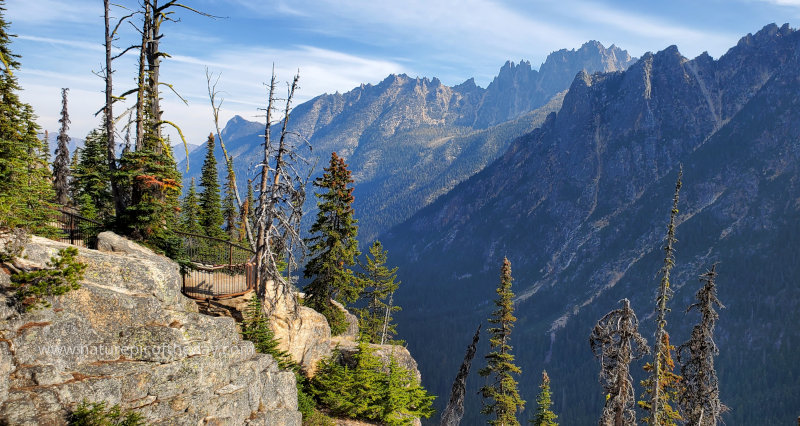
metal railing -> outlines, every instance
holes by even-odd
[[[255,287],[255,271],[254,252],[250,249],[225,240],[201,235],[181,232],[175,232],[181,238],[183,251],[189,260],[189,265],[182,266],[182,293],[188,297],[202,300],[234,297],[245,293]]]
[[[93,249],[97,249],[97,235],[104,230],[103,224],[99,222],[83,217],[73,211],[61,207],[56,209],[57,213],[56,225],[61,232],[58,240],[69,244]]]
[[[201,300],[235,297],[255,288],[256,273],[254,258],[255,253],[250,249],[222,239],[182,232],[174,232],[181,240],[182,250],[186,260],[181,267],[182,283],[182,293],[188,297]],[[106,229],[102,223],[81,216],[65,207],[57,207],[56,225],[61,232],[58,241],[92,249],[97,249],[97,235]]]

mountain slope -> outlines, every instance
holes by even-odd
[[[627,53],[613,46],[607,50],[598,42],[591,42],[576,50],[554,52],[542,66],[542,71],[531,70],[529,63],[505,64],[498,76],[486,89],[478,87],[472,79],[453,87],[446,86],[437,79],[413,78],[403,75],[391,75],[377,85],[363,85],[348,92],[323,95],[297,106],[291,115],[290,128],[311,143],[318,164],[324,164],[333,150],[348,160],[355,180],[355,208],[360,221],[360,240],[367,243],[381,232],[411,216],[418,209],[481,169],[506,149],[511,140],[538,127],[547,114],[560,109],[561,95],[575,74],[584,69],[590,72],[616,69],[630,65],[631,59]],[[238,175],[252,177],[262,157],[260,145],[264,126],[235,117],[226,125],[223,136],[236,161]],[[199,173],[204,153],[200,150],[189,155],[190,171],[184,180]],[[310,196],[306,217],[313,218],[316,201]]]
[[[558,114],[552,114],[541,128],[516,140],[504,155],[382,238],[400,269],[403,285],[395,298],[404,309],[398,316],[401,334],[418,357],[427,388],[445,395],[459,360],[457,348],[465,345],[475,324],[488,318],[500,261],[507,255],[514,267],[518,323],[511,341],[524,374],[520,389],[529,402],[536,396],[537,372],[546,368],[553,381],[556,407],[564,424],[588,424],[595,421],[602,405],[597,362],[592,359],[587,340],[593,323],[625,297],[630,298],[648,336],[653,333],[652,313],[663,239],[678,163],[684,163],[685,173],[678,230],[677,264],[673,279],[676,293],[669,318],[672,341],[684,341],[695,318],[681,315],[698,287],[696,277],[715,261],[719,261],[719,293],[729,309],[722,311],[717,336],[722,353],[718,361],[723,401],[733,409],[726,419],[733,424],[775,424],[793,421],[795,414],[787,408],[800,403],[795,350],[800,344],[800,331],[783,326],[800,321],[796,308],[800,293],[794,284],[800,277],[794,252],[785,248],[800,235],[800,195],[798,79],[800,32],[772,25],[743,39],[716,62],[706,54],[687,61],[674,46],[656,54],[647,54],[625,72],[576,76]],[[475,422],[480,416],[475,409],[464,420]],[[476,396],[468,406],[480,405]]]

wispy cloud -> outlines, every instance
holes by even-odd
[[[6,6],[7,14],[14,23],[38,24],[42,25],[54,23],[84,23],[97,21],[102,14],[102,7],[98,7],[97,2],[91,2],[83,0],[73,0],[69,1],[55,0],[7,0]]]

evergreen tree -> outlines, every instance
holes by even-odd
[[[224,220],[221,208],[221,202],[217,169],[217,163],[214,154],[214,150],[215,140],[213,134],[209,134],[207,142],[207,149],[206,156],[201,171],[200,185],[204,188],[200,196],[199,204],[201,209],[198,221],[205,234],[210,237],[221,238],[225,237],[222,227]]]
[[[280,368],[296,370],[299,368],[288,353],[278,348],[279,343],[272,330],[269,325],[269,320],[263,310],[260,298],[254,293],[250,299],[247,307],[243,313],[244,320],[241,325],[242,333],[242,337],[246,340],[253,342],[257,352],[271,355],[277,361]]]
[[[348,186],[353,182],[345,161],[334,152],[331,156],[329,167],[325,168],[323,176],[315,180],[314,186],[326,192],[316,194],[322,201],[318,203],[319,209],[316,220],[310,230],[312,237],[306,240],[309,247],[311,258],[305,267],[304,276],[312,281],[304,288],[306,305],[323,314],[330,324],[332,334],[337,335],[345,331],[347,327],[343,312],[331,302],[331,298],[344,303],[355,301],[360,292],[360,288],[350,268],[359,254],[357,248],[357,228],[352,205],[354,198],[352,194],[353,188]]]
[[[189,189],[182,202],[180,221],[181,231],[195,234],[202,235],[203,231],[198,222],[198,218],[200,215],[200,208],[196,191],[194,178],[192,178]]]
[[[539,426],[559,426],[556,421],[557,417],[551,409],[552,403],[552,398],[550,386],[550,380],[545,370],[542,374],[542,383],[540,386],[540,392],[537,398],[537,408],[534,417],[530,422],[534,425]]]
[[[328,408],[333,415],[344,416],[349,416],[353,406],[353,396],[352,392],[353,384],[353,374],[349,367],[340,362],[341,354],[337,348],[330,356],[321,360],[318,364],[318,368],[312,380],[311,392],[321,404]]]
[[[95,129],[88,134],[83,148],[76,151],[76,159],[72,174],[73,178],[72,183],[73,193],[82,216],[92,219],[104,221],[114,216],[114,203],[110,183],[110,171],[107,166],[106,149],[107,138],[102,130]]]
[[[644,367],[650,374],[649,378],[643,382],[650,397],[649,403],[644,401],[640,402],[641,406],[649,410],[649,416],[644,419],[648,424],[661,425],[674,425],[681,415],[671,406],[675,401],[680,380],[680,376],[674,374],[674,362],[672,358],[672,352],[674,348],[669,345],[669,338],[666,328],[667,303],[673,293],[670,283],[670,273],[674,264],[675,226],[675,222],[678,212],[679,195],[682,184],[682,166],[677,179],[664,249],[665,255],[657,298],[655,312],[657,316],[655,338],[654,359],[652,364],[648,364]]]
[[[70,162],[68,146],[70,139],[67,133],[70,122],[67,106],[67,93],[69,89],[62,87],[62,103],[61,118],[58,120],[61,125],[57,140],[56,156],[53,165],[53,184],[55,191],[56,197],[55,201],[59,204],[64,205],[68,205],[70,201],[69,192],[69,178],[70,172],[69,168]]]
[[[595,326],[590,337],[590,345],[593,353],[601,362],[600,381],[605,393],[605,404],[599,425],[604,426],[632,426],[636,424],[636,414],[634,408],[635,395],[633,385],[633,380],[630,374],[630,362],[635,359],[639,359],[649,352],[646,340],[638,333],[638,320],[627,299],[621,301],[623,307],[612,311],[605,315]]]
[[[690,339],[678,347],[678,358],[681,364],[681,372],[684,378],[682,390],[679,396],[679,404],[687,424],[695,426],[715,426],[721,421],[721,414],[728,410],[719,400],[719,385],[714,365],[714,358],[719,352],[713,336],[716,322],[719,316],[714,307],[725,308],[717,298],[715,282],[716,272],[716,265],[712,265],[711,270],[701,276],[701,282],[705,283],[696,295],[696,302],[688,307],[687,312],[694,309],[700,312],[701,318],[700,323],[694,326]]]
[[[224,220],[224,227],[230,241],[237,241],[238,239],[239,233],[237,225],[237,204],[234,184],[235,182],[235,177],[233,168],[231,163],[228,163],[226,181],[224,187],[224,198],[222,204],[222,209]]]
[[[0,55],[5,61],[5,67],[0,70],[0,229],[16,228],[21,227],[38,234],[53,235],[56,231],[51,224],[53,216],[51,200],[55,198],[50,179],[50,173],[45,158],[44,146],[37,135],[39,129],[35,122],[35,117],[31,106],[22,102],[18,95],[20,88],[13,73],[20,68],[19,56],[11,52],[9,26],[4,17],[4,2],[0,1]]]
[[[519,425],[515,414],[524,408],[525,401],[521,399],[517,389],[517,383],[512,376],[521,374],[520,368],[514,364],[514,356],[511,352],[510,339],[510,334],[516,320],[513,314],[513,301],[511,263],[505,257],[501,270],[500,283],[497,289],[498,299],[494,301],[497,308],[488,321],[496,326],[489,328],[491,352],[486,356],[487,366],[479,371],[479,375],[492,378],[492,382],[481,388],[481,394],[484,399],[482,413],[496,416],[489,420],[489,424],[506,426]]]
[[[384,393],[380,403],[382,410],[380,418],[383,423],[389,426],[401,426],[412,425],[414,418],[424,417],[428,419],[434,412],[432,405],[435,397],[428,394],[409,370],[398,364],[393,354],[390,354],[388,369],[382,380]]]
[[[362,298],[366,300],[366,307],[359,310],[360,323],[359,328],[369,342],[381,344],[390,343],[397,343],[392,338],[397,334],[396,325],[392,323],[392,313],[402,309],[392,304],[393,295],[399,286],[400,282],[395,282],[398,268],[389,269],[386,265],[388,252],[384,250],[380,241],[375,241],[370,248],[366,260],[366,264],[362,265],[364,271],[358,274],[363,289]]]
[[[45,130],[43,139],[42,140],[41,145],[42,157],[46,164],[47,163],[49,168],[50,160],[49,135],[49,132]]]
[[[383,411],[381,404],[381,398],[383,394],[381,375],[382,365],[380,359],[374,354],[375,350],[364,339],[360,339],[358,343],[358,351],[353,355],[353,359],[355,366],[353,370],[352,404],[351,417],[369,419],[373,420],[380,419]]]

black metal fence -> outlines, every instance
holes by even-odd
[[[255,287],[256,274],[255,273],[254,252],[248,248],[220,239],[206,236],[180,232],[175,233],[180,237],[184,256],[189,262],[182,265],[182,293],[188,297],[201,300],[227,298],[243,294]],[[105,229],[102,223],[80,216],[76,212],[61,206],[57,211],[56,225],[61,231],[58,241],[93,249],[97,249],[97,235]]]
[[[61,232],[57,240],[74,245],[93,249],[97,249],[97,235],[104,230],[103,224],[99,222],[80,216],[76,212],[63,208],[57,208],[57,226]]]
[[[190,261],[190,265],[184,265],[182,272],[183,279],[182,292],[188,297],[196,299],[217,299],[237,296],[245,293],[255,287],[255,273],[254,252],[248,248],[221,239],[188,233],[178,232],[177,235],[181,238],[183,251]]]

